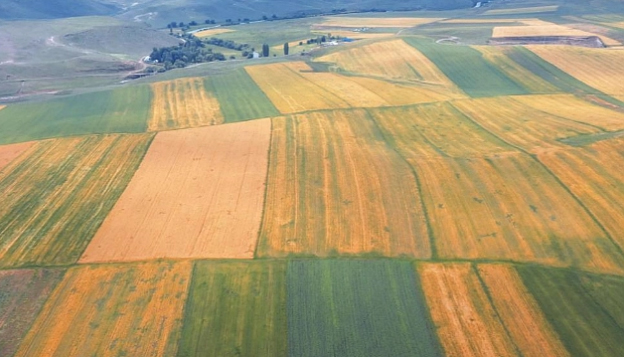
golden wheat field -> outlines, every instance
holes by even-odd
[[[80,262],[128,261],[161,258],[253,258],[262,213],[271,125],[269,119],[245,122],[200,128],[162,132],[158,134],[129,185],[100,228],[82,256]]]
[[[70,267],[62,281],[53,292],[17,351],[16,356],[117,356],[121,355],[138,356],[171,356],[175,354],[182,324],[182,314],[189,284],[192,266],[190,262],[157,262],[121,266],[111,265]]]
[[[315,255],[376,253],[386,256],[407,256],[427,258],[431,253],[417,184],[410,168],[382,139],[379,132],[364,110],[321,112],[274,119],[274,126],[265,212],[258,252],[260,256],[284,256],[290,253],[311,254]]]
[[[525,26],[500,26],[494,27],[492,36],[493,38],[508,37],[530,37],[553,36],[580,36],[584,37],[591,36],[598,36],[607,46],[616,46],[621,44],[618,40],[602,35],[585,31],[562,25],[560,25],[541,20],[523,20],[522,22]]]
[[[559,339],[557,334],[544,316],[537,303],[523,283],[519,275],[511,265],[493,264],[489,265],[478,265],[477,270],[487,290],[493,306],[515,344],[524,356],[569,356],[570,354]]]
[[[25,151],[31,147],[36,142],[23,142],[25,143],[20,143],[0,146],[0,171],[12,161],[17,158]]]
[[[620,96],[624,95],[624,67],[620,64],[624,62],[624,50],[620,49],[598,49],[564,46],[528,46],[526,47],[542,58],[581,81],[607,94]]]
[[[171,81],[152,83],[153,98],[150,119],[148,125],[148,131],[154,131],[172,129],[196,127],[223,123],[223,118],[218,101],[210,92],[206,91],[203,78],[185,78]]]
[[[333,17],[324,17],[323,22],[316,26],[331,27],[364,28],[407,28],[434,22],[441,20],[443,18],[414,18],[410,17],[384,18],[347,17],[341,17],[335,16]]]
[[[213,29],[210,29],[204,30],[194,33],[194,36],[201,38],[211,37],[214,36],[226,33],[234,32],[235,30],[223,28],[217,28]]]
[[[488,297],[475,271],[469,263],[455,263],[453,264],[419,264],[417,270],[421,277],[422,285],[432,318],[437,328],[437,333],[447,356],[508,356],[517,355],[513,342],[506,333],[503,325],[489,302]]]

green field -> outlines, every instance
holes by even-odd
[[[621,356],[624,333],[624,310],[621,299],[624,295],[624,279],[604,277],[563,270],[556,270],[524,266],[517,268],[525,284],[536,299],[546,317],[558,333],[563,343],[573,356]]]
[[[281,115],[264,93],[249,76],[244,69],[238,69],[224,74],[209,77],[205,82],[206,89],[214,94],[218,100],[226,122],[235,122],[253,119],[271,117]]]
[[[429,40],[413,37],[404,37],[405,41],[420,51],[437,65],[443,73],[459,86],[462,90],[472,97],[482,97],[508,95],[527,94],[526,90],[521,86],[505,75],[504,73],[484,59],[480,52],[467,46],[463,46],[444,44],[437,44]]]
[[[311,356],[436,356],[443,354],[426,307],[418,279],[411,264],[406,261],[374,260],[294,260],[289,262],[287,275],[288,297],[288,343],[289,355],[298,357]]]
[[[109,91],[91,93],[36,103],[27,103],[11,105],[0,111],[0,144],[5,144],[50,138],[100,133],[137,133],[145,131],[150,108],[151,90],[148,86],[135,86]]]
[[[177,356],[182,357],[201,356],[286,356],[287,331],[286,324],[286,262],[195,262],[189,295],[186,305],[182,335]]]

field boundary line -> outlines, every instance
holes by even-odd
[[[260,224],[258,229],[256,243],[254,248],[254,252],[252,260],[258,259],[258,249],[260,244],[261,234],[264,228],[265,222],[266,207],[268,192],[268,187],[271,164],[271,159],[273,140],[274,118],[269,118],[270,122],[270,134],[268,147],[267,162],[267,169],[265,178],[264,189],[264,194],[262,207],[262,211],[260,219]]]

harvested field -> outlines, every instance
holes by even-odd
[[[494,28],[492,36],[494,38],[509,37],[531,37],[554,36],[578,36],[583,37],[598,36],[607,46],[616,46],[621,44],[619,41],[605,36],[569,27],[540,20],[526,20],[521,22],[526,26],[498,26]]]
[[[416,49],[401,40],[394,40],[390,41],[378,42],[372,44],[340,51],[318,58],[318,62],[333,62],[346,71],[372,76],[395,80],[411,81],[444,89],[451,94],[459,94],[460,90],[426,57]]]
[[[330,27],[364,28],[407,28],[443,20],[442,18],[376,18],[354,17],[345,17],[333,16],[331,17],[325,17],[323,22],[315,26]]]
[[[12,161],[20,156],[24,152],[30,148],[35,142],[24,142],[26,143],[21,143],[8,145],[4,145],[0,146],[0,174],[1,176],[2,169],[6,166]]]
[[[525,14],[529,14],[549,12],[553,12],[558,10],[559,6],[557,5],[548,5],[550,6],[545,6],[525,7],[521,8],[501,9],[496,9],[488,10],[482,15],[506,15]]]
[[[292,62],[260,66],[246,67],[246,69],[280,111],[285,114],[314,110],[348,108],[353,107],[370,107],[411,104],[416,103],[441,101],[449,99],[448,95],[438,93],[437,91],[410,86],[398,85],[370,78],[350,77],[324,72],[315,72],[303,62]]]
[[[38,270],[22,270],[0,271],[0,356],[13,356],[22,340],[30,328],[41,308],[56,285],[62,279],[64,271],[60,270],[36,269]]]
[[[613,239],[624,249],[624,238],[621,233],[624,229],[624,175],[621,164],[624,157],[624,140],[620,138],[598,142],[584,148],[575,148],[543,153],[538,156],[540,161],[546,165],[568,188],[572,193],[578,197],[610,234]]]
[[[504,47],[486,46],[474,46],[474,48],[481,52],[483,57],[505,73],[509,77],[526,89],[529,93],[553,93],[558,91],[558,88],[553,85],[516,62],[508,56],[508,53],[513,52],[513,49]]]
[[[274,357],[287,356],[286,281],[286,262],[214,262],[200,261],[195,263],[188,301],[186,305],[182,336],[177,355],[181,357],[198,356],[213,356],[218,357],[238,354],[242,356]]]
[[[71,268],[46,303],[30,331],[18,349],[16,356],[117,356],[121,355],[136,356],[175,356],[182,322],[182,313],[187,293],[191,270],[191,262],[170,263],[162,262],[136,265],[110,266],[91,266]]]
[[[196,127],[223,123],[223,116],[220,111],[219,102],[213,97],[211,93],[205,90],[203,78],[185,78],[163,82],[159,82],[152,84],[153,96],[151,116],[148,126],[148,131],[157,131],[161,130]]]
[[[450,19],[441,21],[442,24],[482,24],[515,23],[522,21],[521,19],[493,19],[475,18],[471,19],[467,18],[460,18],[456,19]]]
[[[128,187],[104,222],[79,262],[127,261],[160,258],[253,258],[262,213],[271,125],[270,120],[258,120],[250,122],[164,132],[158,134]]]
[[[89,243],[91,238],[119,197],[132,177],[151,141],[152,135],[116,135],[94,136],[52,140],[36,143],[17,160],[13,161],[0,172],[0,188],[2,205],[0,209],[0,234],[3,238],[0,244],[0,266],[11,267],[34,265],[61,265],[75,263]]]
[[[214,28],[216,29],[201,30],[203,31],[196,32],[193,34],[195,37],[202,38],[210,37],[226,33],[234,32],[235,31],[231,29],[221,28]]]
[[[600,272],[619,272],[624,270],[624,260],[601,229],[548,170],[528,155],[515,151],[462,117],[445,116],[439,105],[427,105],[422,107],[403,109],[386,109],[371,111],[384,134],[416,171],[434,239],[438,257],[450,259],[507,259],[517,261],[530,261],[562,266],[573,265]]]
[[[426,225],[416,182],[410,167],[384,141],[381,134],[363,110],[323,112],[274,119],[267,198],[258,251],[259,256],[285,256],[292,253],[297,254],[324,256],[339,254],[359,255],[365,253],[373,253],[388,256],[403,256],[429,258],[431,254]]]
[[[516,270],[511,265],[478,265],[478,273],[484,284],[493,305],[522,356],[570,356],[558,336],[544,316],[537,303],[524,285]]]
[[[565,138],[591,134],[600,133],[600,129],[575,120],[578,119],[588,120],[581,112],[574,113],[576,118],[567,118],[563,115],[567,110],[565,105],[550,107],[544,104],[544,109],[550,109],[551,113],[545,112],[537,108],[533,108],[525,104],[533,102],[556,103],[564,103],[568,100],[575,100],[573,96],[563,96],[501,97],[459,101],[454,101],[453,106],[472,119],[489,131],[511,144],[522,148],[532,153],[537,153],[556,148],[566,148],[567,146],[557,141]],[[599,118],[608,122],[613,120],[605,116]],[[594,107],[588,103],[585,103],[588,108]],[[561,102],[557,102],[557,98],[561,98]]]
[[[516,267],[524,283],[534,297],[549,322],[555,329],[565,346],[572,356],[621,356],[622,338],[624,331],[622,324],[623,318],[621,306],[621,295],[624,291],[624,283],[622,279],[609,278],[557,269],[548,269],[526,266]],[[603,285],[599,292],[589,284]]]
[[[529,36],[527,37],[502,37],[492,38],[488,41],[488,45],[503,46],[538,45],[561,45],[594,48],[604,48],[605,46],[600,37],[596,36]]]
[[[312,357],[323,356],[442,356],[442,350],[435,332],[436,328],[430,319],[418,279],[411,264],[405,261],[375,260],[291,260],[288,266],[287,278],[288,294],[288,348],[290,356]]]
[[[447,356],[510,356],[518,354],[512,341],[507,334],[503,325],[491,305],[479,279],[471,265],[467,263],[458,263],[454,264],[422,264],[417,268],[420,275],[425,296],[442,345]]]
[[[624,95],[624,67],[620,64],[624,62],[624,50],[608,49],[595,49],[560,46],[550,46],[546,47],[536,46],[528,46],[529,49],[545,60],[551,63],[563,71],[568,73],[574,77],[590,86],[610,95]]]

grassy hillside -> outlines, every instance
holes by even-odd
[[[117,13],[120,9],[110,1],[102,0],[30,0],[26,1],[14,0],[3,0],[0,4],[0,19],[7,19],[11,20],[18,19],[46,19],[98,15],[111,15]]]

